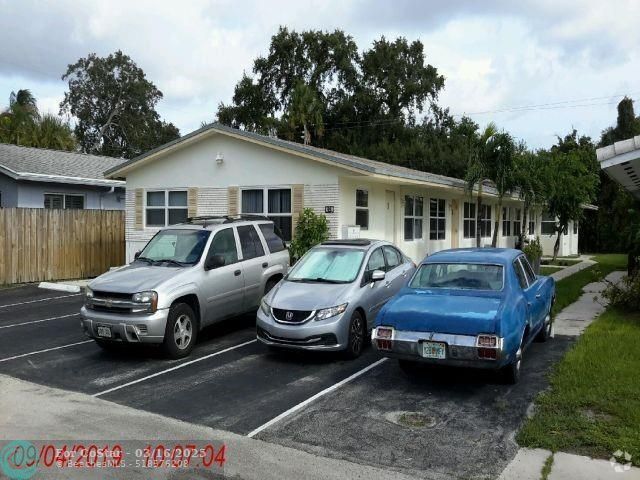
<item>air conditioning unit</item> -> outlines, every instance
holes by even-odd
[[[346,225],[342,227],[342,232],[341,239],[359,239],[360,237],[360,226],[356,225]]]

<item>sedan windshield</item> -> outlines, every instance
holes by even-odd
[[[138,260],[142,261],[146,261],[152,264],[183,265],[194,264],[198,262],[202,254],[211,231],[202,229],[196,230],[176,229],[174,230],[162,230],[152,238],[139,255]]]
[[[423,288],[427,289],[436,288],[446,288],[500,291],[503,287],[503,267],[498,265],[485,264],[439,263],[430,263],[421,265],[410,283],[410,287],[415,288]]]
[[[310,251],[296,263],[287,277],[288,281],[309,282],[334,283],[348,283],[352,282],[356,279],[366,252],[355,249],[338,248],[334,249],[328,248],[317,248]]]

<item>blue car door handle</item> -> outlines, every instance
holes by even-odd
[[[536,294],[535,297],[536,299],[540,299],[542,296],[541,294]]]

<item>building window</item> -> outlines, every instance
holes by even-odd
[[[84,195],[78,194],[44,194],[44,209],[84,209],[85,205],[85,200]]]
[[[464,202],[464,206],[463,208],[464,212],[463,217],[463,232],[464,238],[475,238],[476,234],[476,204],[468,202]]]
[[[444,199],[436,199],[432,198],[430,201],[430,209],[429,213],[430,221],[429,228],[430,226],[430,240],[441,240],[446,238],[446,211],[445,209],[446,203]]]
[[[513,233],[515,236],[519,236],[521,232],[521,221],[522,223],[521,214],[521,209],[514,209],[515,213],[515,216],[513,220]]]
[[[167,190],[163,191],[146,191],[146,226],[151,227],[161,227],[186,222],[188,217],[187,198],[187,192],[180,190]]]
[[[423,200],[423,196],[411,195],[406,195],[405,198],[404,240],[409,241],[423,238]]]
[[[578,234],[578,222],[579,221],[575,220],[573,222],[573,234],[576,235]],[[0,205],[1,207],[1,203]]]
[[[542,213],[541,226],[541,235],[552,235],[556,233],[556,221],[555,217],[547,212]]]
[[[492,206],[487,204],[482,204],[480,210],[480,233],[481,237],[491,237],[492,227]]]
[[[273,221],[281,232],[285,241],[291,241],[292,235],[292,209],[291,188],[261,188],[259,189],[243,189],[241,193],[241,214],[252,214],[264,216]]]
[[[356,191],[356,214],[355,223],[363,230],[368,230],[369,226],[369,220],[368,197],[368,190],[358,189]]]
[[[503,207],[502,214],[502,236],[510,236],[511,234],[511,221],[509,216],[510,214],[510,208],[508,207]]]
[[[528,233],[530,235],[535,235],[535,227],[537,219],[537,215],[533,212],[529,212]]]

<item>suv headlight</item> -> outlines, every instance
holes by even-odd
[[[132,302],[139,304],[142,308],[132,313],[141,312],[146,312],[153,313],[157,311],[158,297],[157,292],[153,291],[146,291],[142,292],[136,293],[132,296]]]
[[[271,312],[271,308],[269,304],[266,301],[264,297],[263,297],[261,301],[260,307],[262,311],[265,315],[270,316]]]
[[[317,311],[315,320],[322,320],[333,317],[340,314],[344,313],[349,303],[344,303],[344,304],[336,306],[323,309]]]
[[[87,286],[86,288],[85,286],[85,296],[84,301],[85,307],[90,308],[92,308],[92,301],[94,297],[93,290]]]

